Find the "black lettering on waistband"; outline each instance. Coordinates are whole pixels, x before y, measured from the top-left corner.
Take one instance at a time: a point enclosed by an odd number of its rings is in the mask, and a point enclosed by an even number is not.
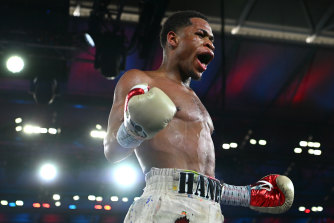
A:
[[[185,193],[185,185],[186,177],[186,173],[182,172],[180,172],[179,187],[179,191],[177,192],[181,193]]]
[[[207,189],[206,198],[209,198],[209,196],[211,200],[215,200],[215,195],[216,185],[216,181],[213,180],[209,178],[207,178]],[[209,195],[210,193],[210,197]]]
[[[204,179],[205,180],[203,176],[199,175],[199,177],[197,183],[195,194],[195,195],[199,195],[198,191],[200,191],[200,195],[201,197],[205,197],[205,183]]]
[[[193,194],[197,196],[200,196],[207,199],[210,199],[218,203],[220,203],[221,199],[222,189],[222,185],[217,181],[213,179],[200,175],[198,175],[196,182],[196,189],[194,192],[193,190],[195,174],[190,172],[180,172],[179,183],[179,188],[178,193],[182,193]]]
[[[187,186],[188,187],[187,190],[187,194],[193,194],[193,187],[194,177],[194,173],[188,173]]]
[[[220,183],[216,182],[215,198],[215,201],[218,203],[220,203],[222,190],[222,185]]]
[[[193,187],[194,177],[194,173],[190,173],[180,172],[179,187],[179,193],[186,193],[186,184],[187,186],[187,194],[193,194]]]

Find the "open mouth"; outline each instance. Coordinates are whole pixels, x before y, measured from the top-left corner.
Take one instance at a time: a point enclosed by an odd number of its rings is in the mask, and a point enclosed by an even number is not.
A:
[[[213,55],[209,53],[201,53],[203,54],[199,54],[197,57],[199,61],[203,64],[208,65],[213,58]]]

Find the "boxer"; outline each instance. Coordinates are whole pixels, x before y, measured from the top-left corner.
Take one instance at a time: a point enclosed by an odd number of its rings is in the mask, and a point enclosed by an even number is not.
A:
[[[157,222],[161,223],[180,222],[223,222],[220,204],[247,206],[258,211],[272,213],[281,213],[289,209],[293,200],[293,184],[287,177],[275,174],[267,176],[252,185],[244,186],[234,186],[219,182],[215,177],[215,155],[214,146],[211,136],[213,129],[213,123],[207,111],[195,93],[189,86],[192,79],[200,80],[203,73],[214,56],[214,36],[205,16],[195,11],[183,11],[171,15],[163,25],[160,36],[160,40],[163,51],[163,59],[160,67],[155,71],[129,70],[121,77],[115,88],[114,99],[109,118],[107,135],[104,140],[105,156],[110,162],[118,162],[124,159],[134,152],[146,177],[146,185],[143,195],[132,204],[123,222],[141,223]]]

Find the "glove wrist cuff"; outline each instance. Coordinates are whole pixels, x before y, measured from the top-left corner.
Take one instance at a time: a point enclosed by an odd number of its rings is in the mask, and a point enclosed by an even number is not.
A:
[[[134,148],[139,146],[144,140],[137,136],[126,128],[123,122],[122,124],[118,130],[117,135],[116,137],[118,142],[122,147],[127,148]]]
[[[250,203],[250,201],[251,189],[249,185],[247,186],[239,186],[229,185],[224,183],[223,185],[223,189],[221,203],[226,205],[239,206],[249,207]]]

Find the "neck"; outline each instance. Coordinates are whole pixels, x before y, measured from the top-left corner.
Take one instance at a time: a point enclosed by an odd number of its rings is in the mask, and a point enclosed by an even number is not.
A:
[[[167,78],[171,79],[184,85],[188,87],[190,86],[191,77],[187,77],[180,69],[178,65],[177,60],[170,60],[166,54],[164,52],[163,54],[163,60],[158,70],[157,71],[165,74]]]

